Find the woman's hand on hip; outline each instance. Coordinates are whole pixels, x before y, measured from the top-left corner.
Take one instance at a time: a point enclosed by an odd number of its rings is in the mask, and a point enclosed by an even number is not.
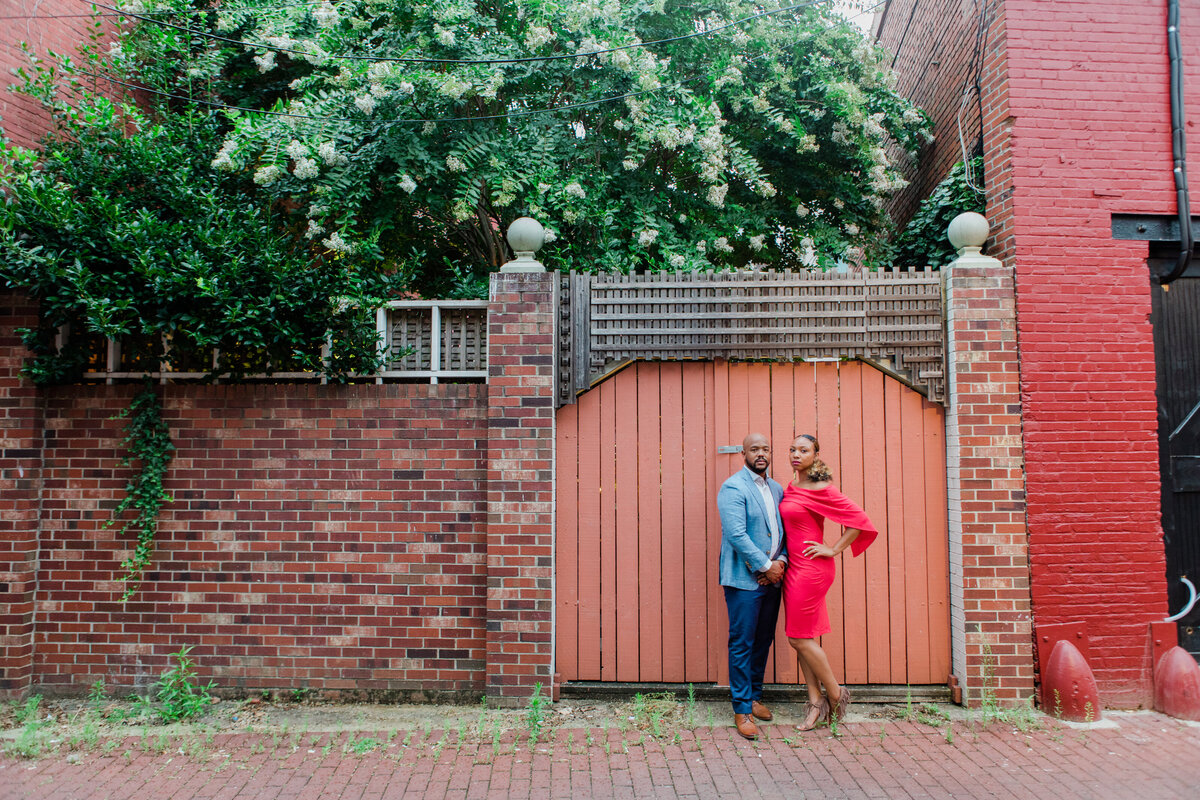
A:
[[[810,540],[805,542],[805,546],[802,552],[804,556],[810,558],[829,557],[833,557],[838,554],[834,549],[820,542]]]

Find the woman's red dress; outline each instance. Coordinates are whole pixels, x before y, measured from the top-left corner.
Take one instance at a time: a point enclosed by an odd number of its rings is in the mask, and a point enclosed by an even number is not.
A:
[[[828,557],[809,558],[803,554],[809,540],[824,544],[824,522],[828,518],[839,526],[861,530],[849,548],[856,557],[879,535],[866,513],[832,485],[816,490],[802,489],[789,484],[785,488],[779,507],[785,531],[789,563],[783,577],[783,603],[785,610],[785,634],[791,638],[814,638],[831,631],[825,598],[835,576],[835,559]]]

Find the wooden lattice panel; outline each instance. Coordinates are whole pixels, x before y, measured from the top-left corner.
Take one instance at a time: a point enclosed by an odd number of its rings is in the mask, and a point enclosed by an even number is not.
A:
[[[861,357],[891,369],[932,400],[944,399],[942,302],[939,272],[926,269],[900,272],[845,271],[823,272],[766,271],[581,275],[573,273],[564,282],[564,348],[574,381],[564,387],[563,398],[590,385],[591,379],[621,362],[633,360],[706,360],[711,359],[781,361]]]

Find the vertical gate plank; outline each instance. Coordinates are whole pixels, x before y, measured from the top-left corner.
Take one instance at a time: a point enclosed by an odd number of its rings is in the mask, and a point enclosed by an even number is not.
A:
[[[885,444],[885,467],[887,490],[887,525],[889,536],[884,543],[888,574],[888,614],[890,637],[890,674],[892,682],[910,683],[907,654],[907,616],[905,608],[907,570],[905,562],[906,545],[903,447],[901,404],[902,386],[894,380],[887,380],[884,386]]]
[[[864,368],[860,361],[844,363],[840,368],[841,404],[841,477],[834,483],[855,503],[864,503],[865,485],[865,452],[863,432],[862,385]],[[845,651],[845,682],[853,684],[865,683],[867,679],[867,643],[866,630],[867,618],[866,581],[864,557],[855,558],[847,550],[840,558],[838,567],[842,575],[843,603],[843,636]],[[829,535],[835,540],[844,531],[839,525]]]
[[[716,509],[716,498],[721,484],[733,471],[735,457],[717,454],[717,447],[731,443],[729,431],[731,427],[731,401],[734,366],[724,361],[718,361],[714,366],[713,388],[714,416],[709,426],[712,433],[708,449],[708,460],[713,466],[707,503],[712,512],[709,529],[710,541],[710,560],[715,571],[719,563],[721,532],[719,514]],[[710,665],[714,665],[718,685],[728,686],[728,615],[718,576],[717,585],[710,599]]]
[[[911,683],[930,683],[928,588],[929,582],[925,538],[925,482],[922,473],[924,465],[922,397],[914,392],[904,392],[901,403],[901,429],[904,470],[904,529],[906,580],[906,628],[908,639],[907,654],[909,678]]]
[[[683,400],[683,365],[678,362],[660,364],[661,470],[661,509],[662,543],[659,569],[662,586],[662,681],[684,682],[686,611],[684,555],[688,545],[684,523],[684,499],[683,470],[686,460],[683,448],[683,422],[685,411]]]
[[[626,447],[634,450],[628,453],[628,459],[637,463],[636,525],[638,553],[639,597],[637,621],[640,651],[638,681],[662,682],[663,654],[663,565],[661,515],[661,485],[663,479],[660,462],[661,433],[660,414],[660,364],[638,364],[637,374],[637,437],[626,440]]]
[[[578,677],[577,657],[580,647],[578,636],[578,614],[579,602],[578,579],[578,485],[576,481],[578,444],[578,406],[573,405],[564,407],[557,419],[556,492],[557,507],[556,564],[556,669],[565,681]]]
[[[841,479],[840,434],[839,430],[840,408],[840,374],[839,365],[822,363],[817,366],[817,427],[815,434],[822,447],[820,455],[832,472],[835,484],[840,485]],[[843,637],[842,567],[839,562],[836,576],[827,596],[827,604],[832,632],[821,638],[822,646],[838,679],[843,679],[845,674],[845,645]],[[834,533],[827,523],[824,540],[829,543]]]
[[[801,366],[788,364],[774,364],[771,369],[771,429],[765,432],[770,436],[772,448],[771,476],[786,487],[791,477],[789,449],[793,436],[796,403],[794,373]],[[785,611],[781,608],[779,622],[777,626],[772,661],[768,669],[768,682],[797,684],[799,672],[795,657],[787,641],[784,621]]]
[[[681,578],[683,582],[683,681],[702,682],[711,680],[708,658],[708,593],[711,587],[708,560],[708,509],[711,502],[705,464],[711,464],[706,446],[707,394],[707,380],[711,372],[711,365],[699,363],[682,364],[681,411],[681,445],[682,461],[680,468],[682,509],[679,518],[682,524]]]
[[[640,613],[637,485],[639,479],[636,449],[638,426],[638,365],[622,371],[615,376],[616,386],[615,490],[617,513],[615,533],[616,542],[617,624],[616,635],[617,681],[639,681],[639,629]]]
[[[590,401],[580,412],[577,427],[579,431],[578,458],[579,513],[576,528],[579,537],[578,560],[579,582],[578,586],[579,600],[578,614],[579,636],[578,672],[580,680],[601,680],[601,654],[603,645],[601,624],[602,562],[601,544],[603,527],[601,517],[602,500],[611,496],[604,491],[601,479],[602,408],[603,392],[594,392],[584,396]],[[572,407],[581,408],[581,403],[575,403]]]
[[[770,443],[774,445],[772,422],[772,406],[771,365],[764,363],[745,364],[746,370],[746,419],[740,433],[731,429],[731,443],[740,443],[746,434],[754,431],[767,436]],[[768,660],[765,678],[766,683],[778,682],[774,673],[774,658]],[[744,464],[744,455],[739,454],[735,468],[742,468]]]
[[[864,451],[864,475],[863,506],[879,531],[879,538],[863,555],[866,578],[866,600],[867,683],[891,683],[889,634],[888,531],[884,395],[885,375],[876,369],[864,367],[862,371],[862,416]]]
[[[927,535],[927,572],[928,576],[930,683],[943,683],[949,680],[950,668],[950,645],[948,535],[945,510],[946,506],[944,420],[942,412],[933,404],[923,400],[924,477],[925,481],[925,519]]]
[[[600,400],[600,432],[601,522],[600,531],[601,555],[601,680],[610,681],[617,680],[617,607],[618,603],[616,529],[617,506],[616,497],[616,458],[615,451],[617,439],[616,414],[617,378],[602,383],[598,389]]]

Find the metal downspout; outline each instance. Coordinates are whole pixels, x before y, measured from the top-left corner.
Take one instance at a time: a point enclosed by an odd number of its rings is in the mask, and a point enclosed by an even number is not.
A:
[[[1190,206],[1187,179],[1186,146],[1184,126],[1183,69],[1181,46],[1178,27],[1179,21],[1179,0],[1168,0],[1168,43],[1170,70],[1170,95],[1173,165],[1173,171],[1177,201],[1177,211],[1180,229],[1180,249],[1176,265],[1168,275],[1159,278],[1160,284],[1167,285],[1181,276],[1187,269],[1191,261],[1194,241],[1191,223]]]

